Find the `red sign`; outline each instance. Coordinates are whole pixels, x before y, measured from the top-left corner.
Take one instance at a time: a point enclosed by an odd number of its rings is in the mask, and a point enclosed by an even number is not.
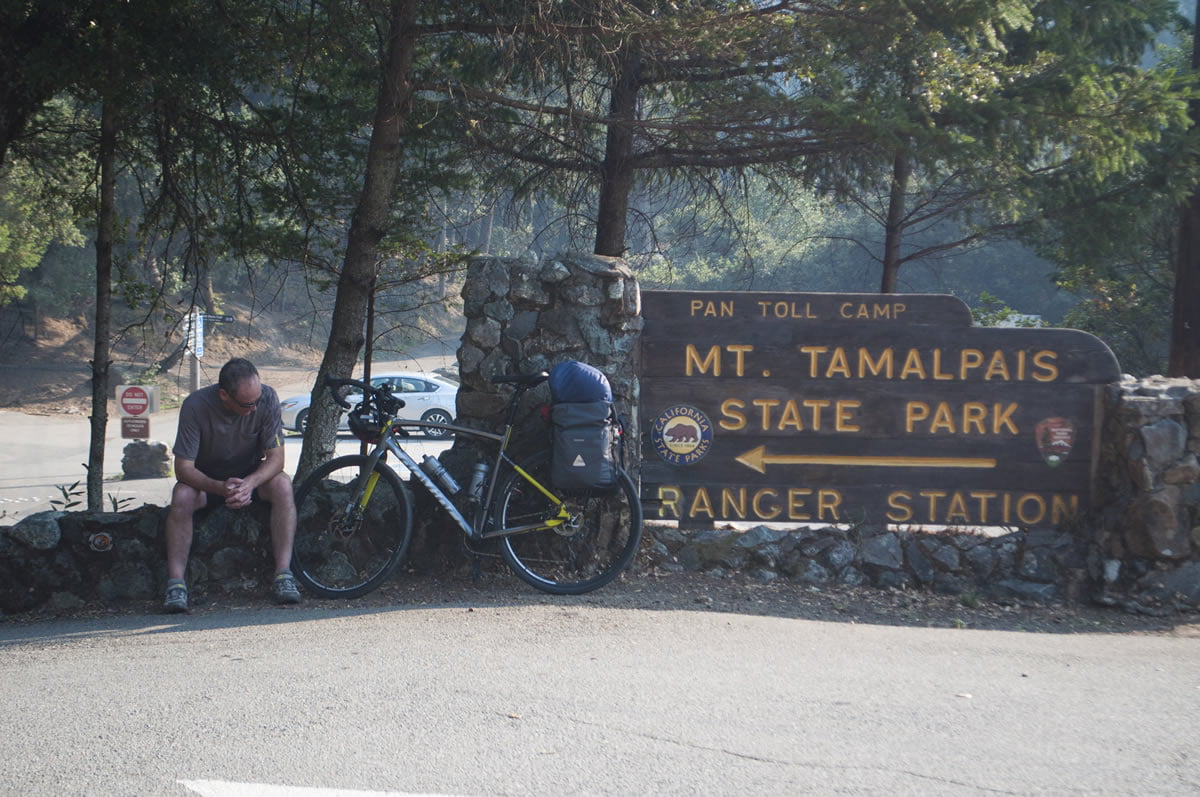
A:
[[[139,416],[148,412],[150,403],[149,395],[144,388],[137,386],[126,386],[119,396],[119,404],[122,411],[126,414],[132,416]]]

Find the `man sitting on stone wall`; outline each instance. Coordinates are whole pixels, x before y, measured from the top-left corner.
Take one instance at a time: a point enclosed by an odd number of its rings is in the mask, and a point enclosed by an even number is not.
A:
[[[298,603],[301,597],[289,567],[297,519],[290,476],[283,472],[285,459],[280,402],[274,389],[261,383],[256,367],[244,358],[233,358],[222,367],[217,384],[194,391],[182,404],[174,450],[176,479],[166,523],[167,574],[168,578],[164,609],[173,613],[188,611],[188,595],[185,573],[193,535],[193,515],[198,509],[223,504],[231,509],[243,509],[259,498],[271,504],[270,527],[276,570],[272,592],[279,603]]]

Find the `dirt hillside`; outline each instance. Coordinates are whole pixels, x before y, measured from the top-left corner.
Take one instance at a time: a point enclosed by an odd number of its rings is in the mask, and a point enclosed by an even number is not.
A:
[[[39,321],[35,334],[10,324],[0,331],[0,407],[30,414],[90,414],[91,397],[91,362],[94,350],[92,331],[82,319],[47,318]],[[204,357],[200,361],[200,384],[215,382],[216,372],[228,358],[242,355],[256,364],[273,385],[293,377],[309,384],[324,352],[316,345],[309,345],[307,331],[296,329],[293,320],[259,313],[252,317],[242,308],[228,309],[235,322],[210,325],[206,333]],[[135,330],[120,337],[111,353],[110,389],[123,382],[158,384],[164,403],[179,401],[187,392],[191,383],[190,356],[176,357],[166,370],[157,373],[153,366],[166,360],[178,347],[182,334],[179,330]],[[397,356],[394,352],[380,352],[377,357],[390,359]],[[414,337],[413,346],[428,342]]]

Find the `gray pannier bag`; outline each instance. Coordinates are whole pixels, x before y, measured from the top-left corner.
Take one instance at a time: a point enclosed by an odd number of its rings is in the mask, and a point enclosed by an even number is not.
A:
[[[612,403],[604,401],[590,402],[572,402],[555,404],[551,410],[552,432],[551,480],[555,487],[563,490],[597,492],[612,490],[618,484],[619,432]]]
[[[550,415],[552,426],[551,481],[560,490],[595,493],[613,490],[618,484],[621,432],[612,400],[611,388],[605,375],[593,366],[574,360],[558,364],[551,370],[549,380],[553,402]]]

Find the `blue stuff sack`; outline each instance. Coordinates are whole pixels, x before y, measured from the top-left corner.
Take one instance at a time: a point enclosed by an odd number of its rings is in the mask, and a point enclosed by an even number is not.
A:
[[[550,372],[548,381],[553,402],[557,404],[567,402],[593,402],[598,401],[613,402],[613,396],[610,384],[606,376],[596,368],[588,364],[575,360],[569,360],[553,367]]]

